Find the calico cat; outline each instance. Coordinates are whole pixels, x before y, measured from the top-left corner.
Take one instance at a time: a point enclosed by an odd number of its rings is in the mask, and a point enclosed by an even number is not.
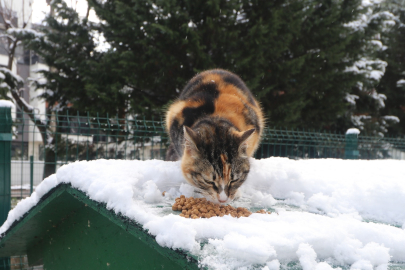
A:
[[[246,179],[250,169],[249,157],[253,155],[258,146],[264,126],[264,118],[259,104],[245,84],[238,76],[228,71],[220,69],[215,69],[202,72],[191,79],[182,91],[179,97],[169,108],[166,114],[166,127],[170,135],[171,143],[166,154],[166,160],[173,161],[180,160],[183,174],[187,181],[198,189],[196,190],[214,203],[227,203],[233,200],[239,187],[243,184]]]

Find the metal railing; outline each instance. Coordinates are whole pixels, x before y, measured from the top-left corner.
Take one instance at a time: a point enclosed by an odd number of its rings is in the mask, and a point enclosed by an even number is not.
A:
[[[17,200],[29,195],[35,187],[48,175],[54,172],[62,165],[79,160],[110,159],[164,159],[169,142],[162,119],[154,119],[148,120],[143,117],[129,117],[125,118],[92,116],[88,115],[73,115],[56,113],[51,115],[36,115],[44,121],[42,126],[47,130],[46,139],[46,145],[40,132],[27,115],[18,112],[13,122],[13,139],[11,143],[11,196],[14,200],[12,204]],[[398,159],[405,159],[405,138],[392,138],[360,135],[354,134],[340,134],[324,132],[284,129],[266,128],[261,143],[255,155],[258,159],[273,156],[287,157],[292,159],[311,158],[371,159],[393,158]]]
[[[341,134],[322,131],[309,131],[277,128],[267,128],[264,132],[261,144],[255,156],[257,158],[266,158],[272,156],[288,157],[293,159],[312,158],[329,158],[352,159],[405,159],[405,137],[383,137],[366,135],[348,134]]]

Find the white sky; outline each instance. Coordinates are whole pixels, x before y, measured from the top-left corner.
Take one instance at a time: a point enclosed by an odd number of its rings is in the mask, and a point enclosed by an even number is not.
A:
[[[33,9],[32,18],[32,23],[39,24],[44,19],[46,14],[50,12],[50,7],[47,5],[46,0],[33,0],[32,9]],[[87,10],[87,0],[64,0],[69,6],[75,8],[79,15],[85,17]],[[95,36],[97,46],[96,49],[98,51],[105,51],[110,48],[109,44],[105,42],[105,37],[101,34]],[[89,20],[95,22],[99,21],[94,11],[95,10],[91,10],[89,16]]]
[[[32,18],[32,22],[38,24],[45,18],[45,13],[49,13],[50,9],[46,2],[46,0],[34,0],[32,5],[33,11]],[[87,9],[87,1],[85,0],[65,0],[65,2],[69,5],[67,6],[73,7],[78,11],[79,15],[84,16],[85,16]],[[93,10],[90,14],[90,18],[88,18],[92,21],[96,21],[96,17]]]

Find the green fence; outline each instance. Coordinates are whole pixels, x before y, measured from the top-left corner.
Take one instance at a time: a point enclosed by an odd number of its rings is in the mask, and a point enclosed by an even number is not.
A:
[[[288,157],[293,159],[310,158],[329,158],[352,159],[405,159],[405,137],[383,137],[364,135],[360,133],[360,135],[354,134],[341,134],[322,131],[310,131],[287,129],[281,129],[267,128],[264,132],[262,142],[256,154],[255,158],[266,158],[272,156]]]
[[[8,213],[10,209],[10,204],[11,200],[10,193],[10,179],[11,177],[10,172],[11,168],[10,145],[12,138],[12,127],[11,108],[5,107],[0,107],[0,224],[2,224],[7,218]],[[0,258],[0,268],[5,269],[9,269],[10,258]]]
[[[113,159],[137,159],[141,160],[152,159],[164,159],[166,149],[168,145],[168,138],[164,130],[164,126],[161,120],[147,120],[142,117],[135,117],[122,119],[85,115],[54,114],[50,115],[36,115],[42,122],[38,129],[26,114],[19,113],[14,121],[14,138],[12,142],[11,160],[12,188],[11,186],[12,197],[19,198],[29,195],[32,191],[32,186],[36,186],[45,177],[53,173],[62,165],[78,160]],[[47,132],[45,136],[39,130],[44,128]]]
[[[26,114],[18,113],[14,120],[14,136],[11,146],[11,195],[15,200],[28,196],[44,177],[53,173],[62,165],[78,160],[111,159],[164,159],[166,150],[169,142],[162,119],[152,119],[148,120],[142,117],[136,117],[121,119],[114,117],[104,117],[85,115],[54,114],[50,115],[36,115],[44,122],[40,127],[47,130],[45,146],[43,137]],[[405,159],[405,138],[384,138],[351,134],[347,135],[323,132],[267,128],[255,157],[260,158],[266,158],[272,156],[278,156],[296,159],[301,158],[316,158],[379,159],[384,158]]]

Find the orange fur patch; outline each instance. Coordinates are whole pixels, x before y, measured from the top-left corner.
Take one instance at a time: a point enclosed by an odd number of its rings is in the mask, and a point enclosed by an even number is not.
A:
[[[231,172],[231,168],[227,162],[228,159],[226,155],[225,154],[221,154],[221,159],[223,166],[223,180],[225,185],[231,180],[230,178]]]

